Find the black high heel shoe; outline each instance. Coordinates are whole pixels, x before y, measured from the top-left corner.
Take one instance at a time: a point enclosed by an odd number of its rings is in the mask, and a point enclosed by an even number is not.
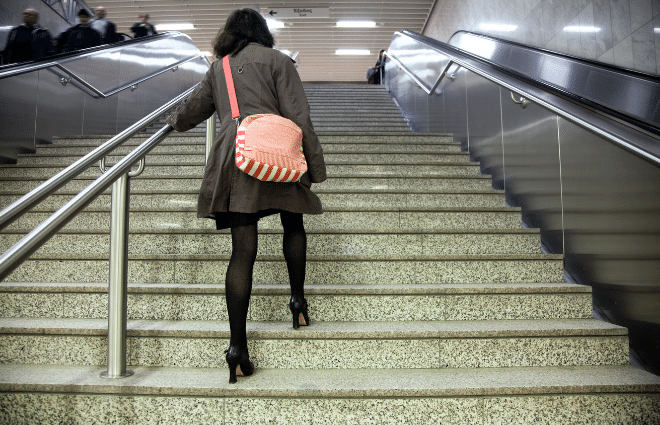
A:
[[[225,351],[226,355],[226,360],[229,366],[230,376],[229,383],[237,383],[237,376],[249,376],[253,374],[254,370],[254,365],[250,360],[247,347],[240,349],[234,346],[230,346],[228,350]]]
[[[290,300],[289,307],[292,313],[293,328],[297,329],[301,326],[308,326],[310,322],[308,311],[308,305],[306,299],[298,296],[292,296]]]

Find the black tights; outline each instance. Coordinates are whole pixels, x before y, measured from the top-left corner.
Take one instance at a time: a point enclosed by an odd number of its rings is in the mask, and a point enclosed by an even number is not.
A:
[[[230,344],[242,348],[247,346],[246,327],[247,316],[252,286],[252,275],[258,247],[258,228],[256,223],[252,225],[240,226],[231,229],[232,239],[232,253],[226,275],[226,297],[230,326],[231,337]],[[304,296],[304,285],[306,261],[306,251],[307,243],[302,214],[286,212],[280,212],[281,220],[284,231],[283,242],[283,251],[288,271],[291,290],[291,295]]]

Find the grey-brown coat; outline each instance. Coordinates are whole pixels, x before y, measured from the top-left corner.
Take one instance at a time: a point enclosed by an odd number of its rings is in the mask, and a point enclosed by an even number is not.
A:
[[[311,184],[323,182],[327,177],[323,151],[310,119],[310,108],[300,79],[294,64],[287,56],[276,50],[252,42],[230,60],[241,118],[254,114],[265,113],[278,114],[295,122],[303,131],[303,149],[308,165],[308,172],[296,183],[263,182],[240,171],[235,164],[235,150],[236,124],[232,117],[230,104],[221,60],[215,61],[200,84],[166,121],[178,131],[187,131],[208,118],[217,110],[221,125],[206,165],[198,200],[197,214],[199,218],[213,217],[213,213],[229,211],[251,213],[271,209],[276,209],[305,214],[321,214],[322,208],[320,200],[311,190]]]

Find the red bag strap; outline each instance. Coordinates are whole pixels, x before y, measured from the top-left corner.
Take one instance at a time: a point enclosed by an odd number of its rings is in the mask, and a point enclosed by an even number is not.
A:
[[[223,57],[223,68],[225,76],[226,84],[228,89],[229,97],[232,113],[232,118],[236,119],[240,118],[240,113],[237,100],[231,69],[229,62],[229,55]]]

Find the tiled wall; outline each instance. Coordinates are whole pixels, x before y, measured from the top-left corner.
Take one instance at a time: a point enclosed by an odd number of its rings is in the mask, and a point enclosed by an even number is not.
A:
[[[660,74],[660,0],[437,0],[423,34],[445,42],[458,30],[469,30],[581,57],[600,61],[653,74]],[[593,28],[592,32],[579,32],[575,30],[586,28]]]

